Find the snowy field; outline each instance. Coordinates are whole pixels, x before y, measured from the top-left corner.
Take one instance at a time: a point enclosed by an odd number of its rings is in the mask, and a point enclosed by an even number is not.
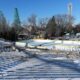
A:
[[[42,40],[38,39],[35,39],[31,40],[27,40],[14,43],[17,45],[15,46],[22,47],[27,47],[31,48],[44,49],[53,50],[53,49],[67,51],[78,51],[79,53],[80,49],[80,41],[75,40],[77,41],[65,40]]]
[[[1,50],[0,57],[0,80],[80,80],[80,61],[79,59],[73,60],[71,60],[65,57],[65,53],[64,55],[62,54],[52,54],[55,52],[51,52],[47,50],[31,49],[27,48],[27,49],[20,52],[17,50],[18,51],[13,51],[12,48],[8,47],[10,48],[6,48],[5,52],[4,49],[4,48],[1,47],[0,49],[4,50],[2,51]],[[2,46],[4,46],[4,41],[3,44],[1,43]],[[8,44],[7,45],[7,46],[11,44],[10,43]],[[37,55],[34,55],[35,54]]]

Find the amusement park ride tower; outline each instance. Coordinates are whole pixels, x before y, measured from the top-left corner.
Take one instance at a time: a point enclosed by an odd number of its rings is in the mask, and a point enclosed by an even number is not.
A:
[[[72,12],[72,4],[73,3],[69,2],[68,7],[68,13],[69,21],[71,24]]]

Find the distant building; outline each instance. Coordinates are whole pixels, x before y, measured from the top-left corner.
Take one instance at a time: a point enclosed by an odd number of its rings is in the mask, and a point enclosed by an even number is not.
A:
[[[76,33],[76,37],[79,38],[80,38],[80,33]]]
[[[30,34],[30,32],[25,28],[19,33],[18,38],[19,39],[28,39],[28,38]]]

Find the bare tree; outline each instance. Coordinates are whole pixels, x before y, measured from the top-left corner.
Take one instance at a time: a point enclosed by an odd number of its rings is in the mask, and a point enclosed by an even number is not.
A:
[[[37,23],[36,16],[37,15],[33,14],[28,18],[28,25],[29,25],[28,29],[30,30],[32,35],[36,34],[37,28]]]
[[[36,25],[36,16],[37,15],[33,14],[28,18],[29,25],[30,25],[35,27]]]
[[[40,20],[39,18],[39,23],[38,24],[40,28],[45,28],[48,22],[48,18],[41,18]]]
[[[64,14],[62,15],[55,15],[56,24],[60,26],[65,27],[70,24],[71,25],[72,25],[74,21],[74,18],[75,17]],[[70,18],[68,17],[72,17]],[[71,21],[69,20],[71,19]]]
[[[72,16],[70,16],[65,14],[63,15],[55,15],[55,18],[57,26],[59,26],[60,29],[61,27],[60,31],[62,29],[66,31],[64,32],[71,32],[72,30],[72,26],[74,21],[74,17]]]

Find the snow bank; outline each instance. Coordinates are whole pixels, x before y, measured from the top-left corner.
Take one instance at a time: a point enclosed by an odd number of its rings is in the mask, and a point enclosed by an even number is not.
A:
[[[25,47],[26,45],[26,43],[24,42],[15,42],[15,45],[18,47]]]

